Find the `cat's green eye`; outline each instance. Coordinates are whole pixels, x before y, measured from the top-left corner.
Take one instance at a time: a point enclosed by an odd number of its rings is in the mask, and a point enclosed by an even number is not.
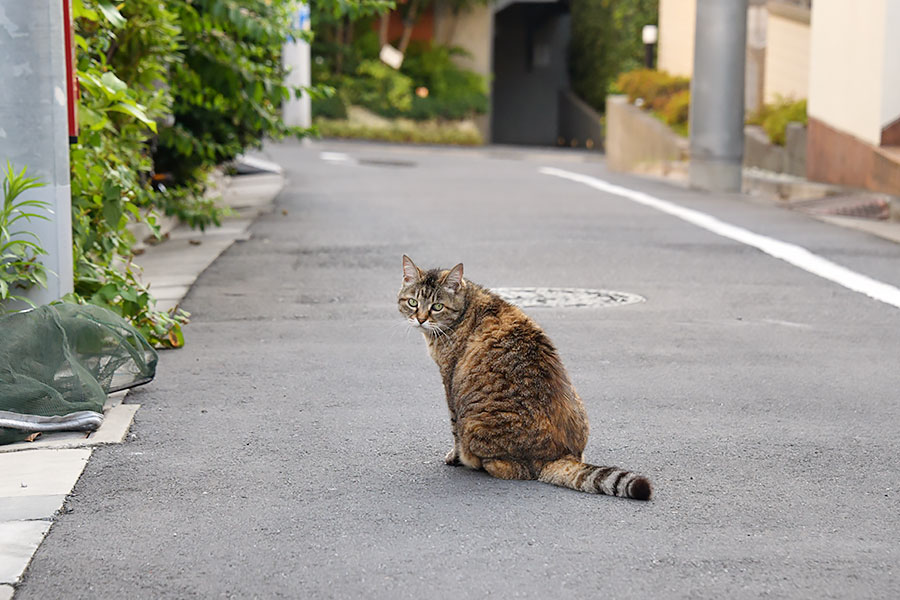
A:
[[[436,312],[441,311],[444,307],[445,306],[441,303],[436,303],[432,305],[432,310]]]
[[[418,302],[417,300],[413,298],[409,298],[407,302],[409,306],[414,308],[418,306]]]

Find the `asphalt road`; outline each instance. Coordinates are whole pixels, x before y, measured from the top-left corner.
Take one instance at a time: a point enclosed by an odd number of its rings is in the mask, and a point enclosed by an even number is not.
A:
[[[900,246],[747,199],[703,194],[618,174],[571,152],[528,153],[505,149],[440,150],[337,144],[270,146],[269,155],[287,168],[289,181],[273,212],[258,219],[251,240],[235,245],[203,274],[185,301],[193,316],[185,349],[162,353],[157,380],[128,397],[141,404],[129,443],[98,449],[27,573],[15,599],[60,598],[900,598],[900,362],[900,310],[648,207],[537,171],[547,165],[600,177],[790,243],[893,286],[900,286]],[[422,266],[465,264],[466,277],[483,285],[602,288],[640,294],[647,302],[612,308],[528,309],[554,340],[592,419],[587,460],[629,467],[652,478],[657,493],[650,503],[587,495],[534,482],[503,481],[442,463],[451,440],[440,380],[418,334],[407,332],[395,306],[403,252]]]

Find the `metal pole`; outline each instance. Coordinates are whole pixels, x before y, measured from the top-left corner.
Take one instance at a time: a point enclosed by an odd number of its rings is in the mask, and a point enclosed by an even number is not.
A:
[[[645,68],[650,69],[654,69],[654,52],[655,44],[645,44],[644,47],[645,51],[644,64]]]
[[[0,86],[0,160],[4,168],[8,159],[17,171],[26,166],[30,175],[38,177],[47,185],[27,192],[25,198],[46,201],[52,208],[49,221],[37,220],[27,223],[20,220],[17,224],[37,235],[48,255],[41,258],[48,271],[48,289],[32,288],[25,295],[38,305],[58,299],[73,290],[73,271],[71,217],[71,196],[69,174],[69,139],[66,90],[66,59],[64,39],[63,0],[30,0],[26,1],[5,1],[0,4]]]
[[[645,25],[642,29],[642,40],[644,44],[645,51],[644,66],[648,69],[653,69],[655,66],[655,46],[658,40],[658,27],[655,25]]]
[[[744,95],[747,17],[747,0],[697,0],[693,76],[691,88],[690,125],[690,182],[692,187],[713,191],[728,192],[740,191],[742,180],[741,167],[743,155]]]
[[[286,42],[283,51],[283,64],[290,70],[285,83],[290,87],[307,87],[311,86],[310,46],[305,40],[297,39]],[[311,104],[309,96],[305,91],[300,98],[292,97],[283,104],[283,117],[285,124],[292,126],[311,127]],[[310,9],[308,3],[298,3],[297,9],[295,13],[295,28],[305,31],[310,31]]]

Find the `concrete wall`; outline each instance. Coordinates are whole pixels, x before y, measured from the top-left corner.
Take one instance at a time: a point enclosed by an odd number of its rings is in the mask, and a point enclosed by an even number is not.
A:
[[[881,118],[881,125],[883,129],[900,120],[900,3],[895,0],[888,0],[885,15],[885,25],[886,33],[882,79],[884,85]]]
[[[588,149],[602,151],[604,142],[605,130],[601,116],[590,106],[579,98],[570,90],[561,90],[559,96],[558,135],[560,144],[571,147],[583,147]]]
[[[688,158],[688,140],[677,135],[667,126],[646,112],[628,103],[626,96],[607,96],[606,107],[606,128],[605,151],[609,168],[620,171],[651,170],[650,167],[683,161]]]
[[[897,0],[867,0],[863,2],[847,2],[821,1],[813,3],[811,14],[811,53],[808,104],[808,115],[837,130],[845,132],[869,144],[879,145],[885,116],[893,109],[885,103],[885,80],[896,81],[898,70],[888,74],[888,67],[894,64],[895,57],[888,58],[885,51],[897,42],[885,43],[888,31],[896,38],[900,23],[886,23],[887,16],[900,15],[896,9],[888,10],[887,3],[895,4]],[[889,96],[893,103],[894,85],[888,84]]]
[[[764,90],[765,103],[775,102],[778,97],[798,99],[808,98],[810,55],[810,10],[771,2],[767,6],[767,15]]]
[[[696,0],[659,0],[659,27],[658,68],[676,75],[691,77],[693,70],[693,56],[696,10]]]
[[[785,173],[801,177],[806,177],[806,164],[807,132],[806,127],[798,123],[790,123],[787,128],[785,146],[778,146],[769,141],[768,135],[760,126],[746,126],[745,129],[743,167],[753,167],[777,173]]]

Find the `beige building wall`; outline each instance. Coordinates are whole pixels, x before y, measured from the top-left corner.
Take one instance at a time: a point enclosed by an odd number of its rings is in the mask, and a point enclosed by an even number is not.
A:
[[[489,96],[491,91],[493,60],[493,10],[490,5],[477,5],[454,14],[448,2],[438,2],[435,6],[435,23],[434,38],[438,43],[461,47],[470,53],[470,57],[458,57],[454,60],[460,66],[473,71],[485,77]],[[475,124],[484,140],[491,140],[490,113],[475,117]]]
[[[696,0],[659,0],[659,25],[658,68],[676,75],[691,77],[693,68],[693,57],[696,10]]]
[[[810,17],[809,10],[790,7],[786,11],[779,4],[769,2],[767,13],[764,90],[765,103],[775,102],[779,96],[784,98],[803,99],[808,97],[810,60]]]
[[[473,55],[468,58],[461,58],[457,60],[460,66],[474,71],[486,77],[490,78],[492,71],[493,12],[490,6],[478,5],[454,15],[448,3],[440,1],[435,8],[435,29],[434,36],[436,41],[442,44],[462,47]]]
[[[861,2],[818,1],[813,3],[811,15],[810,71],[808,97],[808,115],[832,127],[873,145],[879,145],[884,116],[892,110],[888,104],[895,101],[897,70],[889,75],[888,68],[896,66],[896,57],[886,57],[886,51],[897,42],[886,43],[887,31],[893,31],[895,36],[899,23],[887,24],[887,16],[895,17],[897,10],[887,4],[896,5],[897,0],[866,0]],[[884,102],[886,90],[889,103]],[[886,79],[891,79],[892,83],[885,85]]]

